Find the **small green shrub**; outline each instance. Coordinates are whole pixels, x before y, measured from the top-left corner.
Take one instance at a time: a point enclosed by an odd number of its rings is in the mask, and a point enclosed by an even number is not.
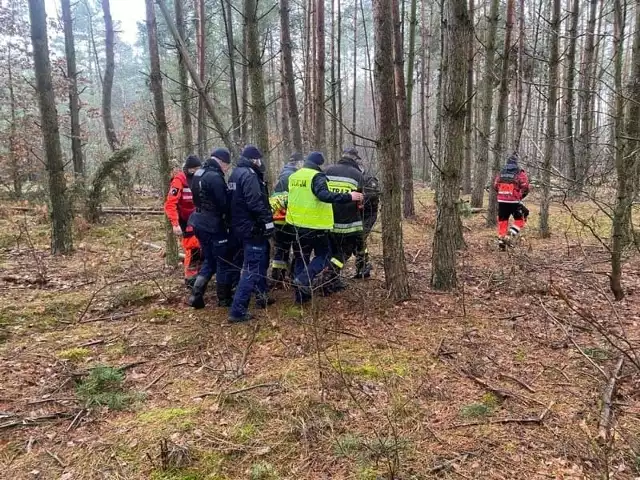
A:
[[[106,406],[112,410],[122,410],[128,407],[139,396],[126,392],[123,386],[125,375],[120,369],[106,366],[99,366],[90,370],[86,378],[79,382],[76,388],[76,392],[79,398],[84,402],[87,407],[96,406]]]
[[[86,359],[91,353],[90,349],[84,348],[75,347],[69,349],[58,352],[57,356],[59,359],[68,360],[72,362],[80,361]]]
[[[252,465],[250,471],[250,480],[277,480],[280,478],[274,466],[267,462],[259,462]]]
[[[476,418],[488,416],[491,412],[491,408],[486,405],[482,403],[475,403],[468,405],[464,406],[461,410],[461,415],[465,418]]]

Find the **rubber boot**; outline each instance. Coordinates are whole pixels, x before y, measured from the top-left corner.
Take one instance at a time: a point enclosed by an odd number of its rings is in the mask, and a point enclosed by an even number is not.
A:
[[[209,280],[205,277],[201,276],[198,276],[195,281],[193,286],[192,293],[189,299],[188,303],[192,308],[197,309],[202,309],[205,307],[204,296],[205,291]]]
[[[276,303],[275,299],[272,298],[266,293],[262,294],[257,294],[256,296],[256,300],[255,304],[256,308],[261,309],[266,309],[267,307],[272,305]]]
[[[216,288],[216,292],[218,300],[218,307],[222,307],[227,308],[231,307],[233,300],[233,295],[231,285],[225,284],[217,284]]]
[[[248,321],[250,321],[253,317],[250,313],[246,312],[244,316],[240,317],[234,317],[230,315],[228,318],[228,322],[232,324],[240,323]]]

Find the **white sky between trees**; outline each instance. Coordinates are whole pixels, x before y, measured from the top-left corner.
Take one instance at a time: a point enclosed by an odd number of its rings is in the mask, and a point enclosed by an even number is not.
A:
[[[120,25],[115,27],[120,31],[121,38],[129,44],[134,45],[137,38],[137,22],[145,20],[145,0],[110,0],[111,11],[114,22]],[[55,18],[60,16],[60,0],[45,0],[46,7],[48,16]]]

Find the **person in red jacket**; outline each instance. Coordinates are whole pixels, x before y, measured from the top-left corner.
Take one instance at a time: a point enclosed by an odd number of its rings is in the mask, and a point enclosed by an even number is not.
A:
[[[525,226],[529,211],[522,205],[522,200],[528,195],[530,186],[527,174],[518,164],[518,155],[515,153],[509,157],[505,166],[496,177],[493,184],[494,189],[497,193],[498,207],[498,226],[499,246],[501,250],[504,250],[509,242],[509,237],[516,237]],[[514,224],[509,228],[509,220],[512,215],[514,219]]]
[[[185,283],[191,287],[198,273],[201,261],[200,246],[192,228],[187,223],[190,216],[195,210],[190,184],[192,177],[201,166],[201,160],[196,156],[190,155],[186,160],[183,166],[183,170],[179,172],[172,178],[164,208],[167,216],[172,225],[174,234],[182,239],[181,241],[185,256],[184,263],[184,269]]]

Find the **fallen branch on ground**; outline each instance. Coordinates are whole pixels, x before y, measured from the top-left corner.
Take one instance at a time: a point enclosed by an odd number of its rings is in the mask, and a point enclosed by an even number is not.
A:
[[[240,389],[225,393],[223,392],[206,392],[195,396],[194,399],[199,398],[203,398],[211,396],[221,396],[226,395],[228,396],[235,395],[262,388],[268,388],[279,387],[281,386],[279,382],[275,382],[273,383],[259,384]]]
[[[603,407],[600,415],[599,430],[598,437],[601,441],[605,442],[609,440],[613,414],[613,404],[612,399],[614,396],[616,389],[618,376],[622,368],[625,356],[621,356],[618,361],[610,377],[606,387],[602,395]]]
[[[552,402],[538,417],[515,418],[493,419],[486,421],[469,422],[467,423],[452,425],[451,429],[471,426],[475,426],[493,424],[508,424],[512,423],[523,424],[542,424],[544,420],[553,406],[555,402]]]
[[[23,426],[32,426],[44,422],[52,420],[56,420],[65,418],[69,418],[75,415],[75,413],[69,412],[59,412],[55,413],[38,417],[32,417],[20,418],[6,422],[0,424],[0,430],[14,427]]]

